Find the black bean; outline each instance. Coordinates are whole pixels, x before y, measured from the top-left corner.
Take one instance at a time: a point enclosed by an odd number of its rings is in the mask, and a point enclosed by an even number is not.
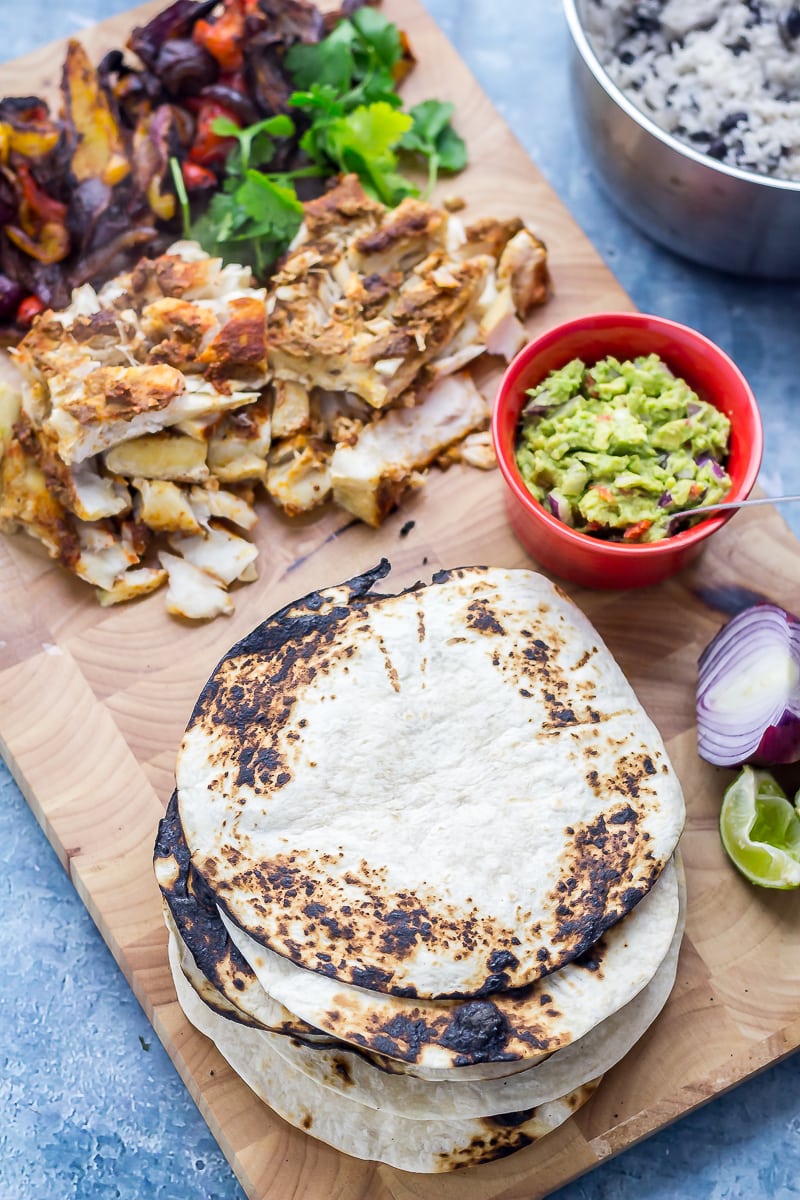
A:
[[[715,138],[708,147],[706,153],[713,158],[720,160],[724,159],[727,152],[727,146],[723,138]]]
[[[727,115],[720,121],[719,128],[719,133],[724,134],[732,130],[741,122],[747,122],[748,118],[748,114],[743,111],[737,111]]]
[[[633,31],[649,33],[658,32],[661,27],[660,12],[662,5],[660,0],[638,0],[633,6],[627,23],[629,28]]]
[[[749,52],[751,48],[751,43],[746,37],[742,35],[734,42],[726,46],[736,58],[737,57],[744,53]]]
[[[710,142],[713,136],[710,132],[702,131],[696,131],[689,134],[689,141],[695,143]]]
[[[779,34],[785,47],[790,50],[794,48],[793,44],[795,40],[800,34],[800,7],[795,5],[786,12],[780,15],[777,20]]]
[[[746,0],[746,5],[750,12],[751,16],[746,23],[747,27],[751,27],[762,23],[762,15],[761,11],[760,0]]]

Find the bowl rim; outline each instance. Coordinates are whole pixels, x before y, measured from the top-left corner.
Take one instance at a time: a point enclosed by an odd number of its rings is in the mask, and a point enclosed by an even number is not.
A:
[[[562,0],[562,5],[572,39],[585,64],[590,70],[599,84],[630,118],[668,148],[698,165],[745,183],[768,187],[782,192],[795,193],[800,192],[800,181],[782,179],[722,163],[697,151],[657,125],[649,116],[635,106],[607,73],[593,49],[585,31],[578,12],[578,0]]]
[[[708,538],[735,516],[737,509],[708,517],[689,529],[654,542],[628,544],[600,539],[572,528],[547,511],[528,490],[516,465],[513,449],[507,454],[499,433],[501,412],[514,394],[520,372],[542,346],[593,321],[599,327],[624,324],[640,327],[656,324],[665,334],[675,330],[689,336],[716,357],[724,359],[750,401],[755,429],[750,443],[745,474],[737,489],[732,489],[728,498],[745,499],[755,486],[762,462],[764,438],[762,418],[756,397],[742,371],[726,351],[697,329],[658,315],[634,310],[614,310],[586,313],[566,320],[543,331],[524,346],[508,365],[497,388],[491,421],[491,434],[498,466],[505,482],[518,503],[536,520],[544,524],[551,532],[584,554],[600,554],[629,561],[679,552]]]

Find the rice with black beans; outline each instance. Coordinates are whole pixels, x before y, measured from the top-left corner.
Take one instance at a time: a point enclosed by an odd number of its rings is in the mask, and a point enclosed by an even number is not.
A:
[[[781,0],[614,0],[583,0],[581,14],[589,40],[611,78],[635,105],[663,129],[699,151],[729,165],[788,180],[800,180],[800,3]]]

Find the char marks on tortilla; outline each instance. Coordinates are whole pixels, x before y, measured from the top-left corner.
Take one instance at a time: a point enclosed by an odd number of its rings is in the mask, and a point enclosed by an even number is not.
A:
[[[558,587],[530,571],[463,567],[393,596],[373,592],[384,566],[337,589],[313,594],[266,621],[222,660],[199,699],[182,744],[177,771],[180,818],[194,866],[232,923],[270,951],[332,980],[399,997],[481,999],[530,984],[580,955],[647,895],[674,849],[683,823],[682,794],[659,735],[595,630]]]
[[[218,912],[206,886],[198,881],[187,856],[174,797],[160,828],[156,848],[156,875],[176,930],[203,974],[247,1020],[254,1017],[272,1032],[295,1033],[309,1043],[348,1046],[386,1069],[398,1069],[424,1077],[488,1078],[525,1068],[576,1042],[594,1025],[625,1006],[646,986],[667,954],[679,914],[679,892],[671,862],[641,904],[612,928],[592,950],[552,974],[525,987],[478,998],[433,1000],[394,996],[342,983],[325,972],[308,972],[252,940]]]

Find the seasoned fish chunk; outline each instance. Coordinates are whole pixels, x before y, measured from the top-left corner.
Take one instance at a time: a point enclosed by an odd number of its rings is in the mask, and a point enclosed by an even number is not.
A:
[[[304,228],[281,263],[268,295],[267,361],[277,380],[309,388],[354,392],[377,410],[390,406],[412,386],[429,361],[438,362],[438,375],[457,369],[484,351],[512,356],[525,333],[519,319],[547,297],[549,283],[544,246],[516,219],[505,221],[486,219],[466,230],[447,212],[417,199],[406,199],[393,211],[387,211],[364,195],[356,178],[348,176],[330,193],[306,206]],[[471,333],[453,351],[449,349],[466,325]]]
[[[447,447],[486,422],[489,415],[488,405],[467,373],[462,373],[439,380],[415,407],[391,410],[379,421],[365,428],[354,445],[337,447],[330,465],[334,501],[370,525],[378,526],[413,480],[415,473],[425,468]]]

